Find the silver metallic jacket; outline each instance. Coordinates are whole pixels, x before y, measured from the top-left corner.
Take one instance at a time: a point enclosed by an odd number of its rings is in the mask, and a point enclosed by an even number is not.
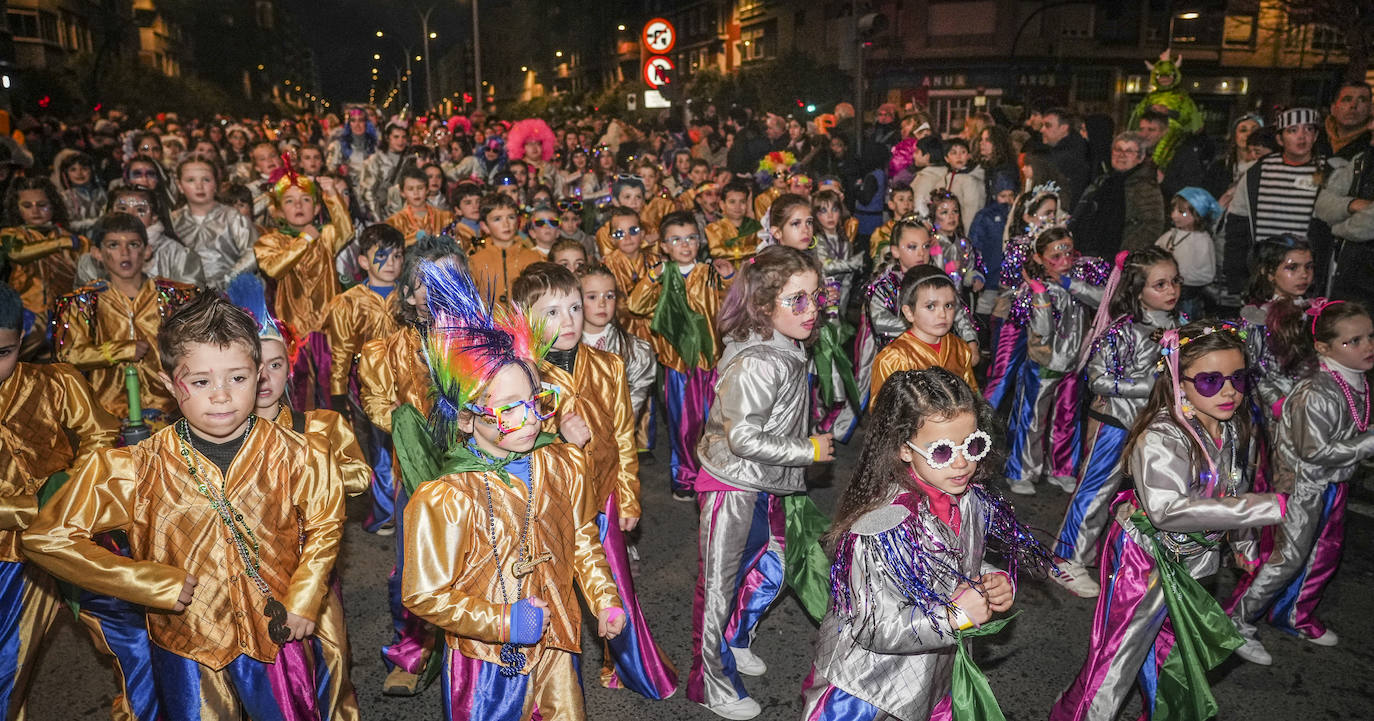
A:
[[[1121,426],[1129,429],[1145,406],[1154,384],[1160,353],[1160,344],[1152,335],[1158,331],[1177,327],[1177,323],[1169,313],[1162,311],[1146,311],[1143,321],[1125,322],[1113,328],[1098,340],[1086,367],[1086,372],[1090,390],[1097,396],[1093,403],[1093,410],[1116,419]]]
[[[1201,533],[1215,542],[1227,531],[1233,550],[1254,561],[1258,554],[1253,530],[1280,522],[1282,510],[1275,494],[1249,492],[1248,470],[1253,461],[1252,448],[1239,448],[1234,423],[1222,423],[1223,442],[1220,448],[1209,442],[1206,431],[1193,422],[1215,466],[1218,479],[1210,489],[1202,476],[1209,471],[1204,460],[1195,461],[1196,447],[1188,433],[1162,410],[1134,445],[1128,461],[1128,472],[1133,480],[1137,501],[1157,530],[1161,542],[1176,554],[1196,579],[1216,573],[1220,558],[1220,546],[1198,544],[1183,534]],[[1149,543],[1128,519],[1133,507],[1125,502],[1118,507],[1117,521],[1140,546],[1150,548]]]
[[[901,525],[912,513],[904,504],[892,503],[862,516],[850,529],[857,537],[850,569],[853,619],[833,608],[821,622],[815,655],[813,688],[827,682],[903,721],[927,721],[935,705],[949,692],[955,652],[955,637],[944,608],[935,608],[929,616],[911,603],[894,585],[883,567],[891,554],[883,547],[893,540],[883,535]],[[1000,570],[983,561],[987,524],[987,507],[972,489],[957,500],[961,521],[958,534],[932,514],[923,499],[915,521],[921,532],[922,552],[972,578]],[[947,571],[921,580],[949,601],[960,579]]]
[[[1300,379],[1282,371],[1271,347],[1266,320],[1269,303],[1262,306],[1248,305],[1242,308],[1240,315],[1243,327],[1247,330],[1246,339],[1246,357],[1248,366],[1255,373],[1256,383],[1255,391],[1265,418],[1271,418],[1271,409],[1276,402],[1286,397]]]
[[[804,468],[813,462],[814,449],[808,437],[809,402],[808,373],[810,360],[803,346],[777,332],[767,341],[754,334],[744,341],[728,341],[717,366],[716,396],[697,448],[702,467],[719,481],[744,489],[786,495],[805,492]]]
[[[612,325],[607,330],[601,349],[614,353],[622,358],[625,364],[632,408],[636,416],[644,409],[650,389],[653,385],[657,368],[655,355],[649,343],[643,339],[628,333],[617,326]]]
[[[391,181],[392,175],[400,160],[401,154],[380,149],[366,160],[361,177],[358,182],[363,210],[375,221],[380,222],[386,219],[387,190]]]
[[[255,272],[257,268],[253,247],[256,237],[256,229],[249,221],[229,206],[217,203],[202,219],[195,219],[186,206],[173,212],[171,218],[175,231],[181,242],[199,256],[206,281],[211,289],[222,290],[234,276],[244,272]]]
[[[1044,293],[1034,294],[1029,325],[1028,356],[1042,367],[1062,373],[1072,372],[1076,367],[1079,355],[1087,334],[1086,306],[1082,303],[1068,290],[1057,284],[1048,284]]]
[[[1276,490],[1304,499],[1320,495],[1328,484],[1348,481],[1358,467],[1359,462],[1374,455],[1374,433],[1359,432],[1345,395],[1329,371],[1319,369],[1295,385],[1286,400],[1274,434],[1273,483]],[[1367,401],[1361,387],[1351,388],[1356,409],[1363,419]]]

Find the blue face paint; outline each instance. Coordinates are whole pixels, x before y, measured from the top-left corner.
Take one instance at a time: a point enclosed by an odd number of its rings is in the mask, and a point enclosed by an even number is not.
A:
[[[374,267],[378,269],[386,263],[390,257],[394,249],[390,248],[379,248],[374,254],[373,263]]]

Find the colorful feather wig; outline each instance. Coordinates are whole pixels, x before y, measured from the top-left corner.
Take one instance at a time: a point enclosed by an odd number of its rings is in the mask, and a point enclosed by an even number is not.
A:
[[[260,340],[276,340],[282,342],[286,349],[289,361],[294,367],[300,347],[299,336],[290,325],[274,316],[268,308],[263,281],[254,273],[243,273],[232,278],[225,290],[225,294],[232,303],[247,312],[258,325],[258,335]]]
[[[275,170],[269,178],[271,185],[271,195],[275,203],[280,204],[282,198],[287,190],[292,187],[296,187],[315,198],[318,204],[320,200],[320,190],[318,184],[312,179],[297,172],[291,162],[290,154],[281,154],[282,166]]]
[[[499,370],[509,365],[520,364],[532,370],[552,347],[552,340],[544,340],[544,323],[530,320],[522,311],[498,305],[493,313],[489,295],[480,294],[467,270],[450,263],[424,262],[420,270],[432,319],[425,342],[425,353],[435,394],[430,421],[436,442],[447,447],[458,440],[457,421],[462,410],[481,396],[486,386]]]

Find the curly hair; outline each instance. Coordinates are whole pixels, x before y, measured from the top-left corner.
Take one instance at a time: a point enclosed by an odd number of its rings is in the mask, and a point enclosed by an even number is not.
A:
[[[49,204],[51,212],[51,223],[57,227],[64,227],[68,220],[66,207],[58,191],[49,178],[41,176],[17,178],[11,186],[5,199],[4,225],[9,226],[19,226],[24,224],[19,205],[19,196],[21,192],[38,190],[43,192]]]
[[[812,254],[784,246],[769,246],[744,263],[722,304],[717,320],[721,337],[741,341],[745,340],[754,332],[766,339],[771,339],[773,331],[771,316],[777,306],[778,294],[792,276],[808,272],[816,274],[818,282],[821,277],[821,266]]]
[[[1143,318],[1144,310],[1140,298],[1146,285],[1150,269],[1161,263],[1169,263],[1177,267],[1177,262],[1170,252],[1157,245],[1131,253],[1126,259],[1116,291],[1110,300],[1109,309],[1112,318],[1127,316],[1137,319]],[[1180,317],[1179,312],[1176,308],[1170,314],[1175,321]]]
[[[896,372],[886,380],[873,403],[872,417],[884,419],[867,433],[853,476],[838,504],[835,519],[823,540],[830,546],[845,535],[857,520],[867,513],[880,507],[896,492],[907,487],[908,467],[900,458],[900,448],[917,434],[927,420],[948,421],[964,413],[975,414],[980,431],[991,432],[994,428],[993,408],[958,377],[938,365],[929,369]],[[978,463],[972,482],[981,483],[995,476],[1002,465],[994,443],[993,450]]]

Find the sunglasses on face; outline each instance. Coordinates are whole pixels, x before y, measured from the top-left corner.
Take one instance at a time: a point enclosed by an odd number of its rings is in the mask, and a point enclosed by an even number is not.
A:
[[[778,299],[778,303],[784,307],[790,309],[794,315],[801,315],[807,312],[812,307],[819,309],[824,308],[827,302],[827,293],[822,289],[812,294],[800,292]]]
[[[554,416],[557,410],[559,394],[558,389],[551,387],[545,387],[530,399],[515,402],[497,407],[479,406],[471,403],[466,406],[468,410],[476,414],[486,423],[495,423],[500,434],[506,435],[522,429],[530,422],[531,418],[540,423]]]
[[[1248,391],[1250,383],[1250,375],[1248,369],[1241,369],[1230,375],[1224,375],[1219,372],[1209,372],[1197,374],[1191,377],[1185,376],[1182,379],[1193,383],[1195,388],[1201,396],[1209,398],[1219,394],[1228,380],[1236,391],[1243,394]]]
[[[930,468],[937,470],[943,469],[951,465],[954,461],[956,453],[961,453],[968,462],[978,462],[990,453],[991,439],[987,433],[978,430],[966,437],[962,443],[957,445],[950,439],[940,439],[930,444],[927,449],[923,449],[908,441],[907,446],[925,459]]]
[[[531,227],[536,228],[544,228],[557,227],[559,223],[555,220],[542,218],[531,221]]]
[[[641,226],[633,226],[627,230],[621,229],[614,230],[610,232],[610,237],[616,240],[623,239],[627,234],[631,236],[639,236],[642,232]]]
[[[583,203],[579,200],[559,200],[556,206],[560,212],[581,212],[583,209]]]
[[[682,244],[686,244],[690,243],[694,244],[699,243],[701,239],[700,235],[695,233],[685,236],[674,236],[663,239],[663,242],[671,247],[675,247]]]

